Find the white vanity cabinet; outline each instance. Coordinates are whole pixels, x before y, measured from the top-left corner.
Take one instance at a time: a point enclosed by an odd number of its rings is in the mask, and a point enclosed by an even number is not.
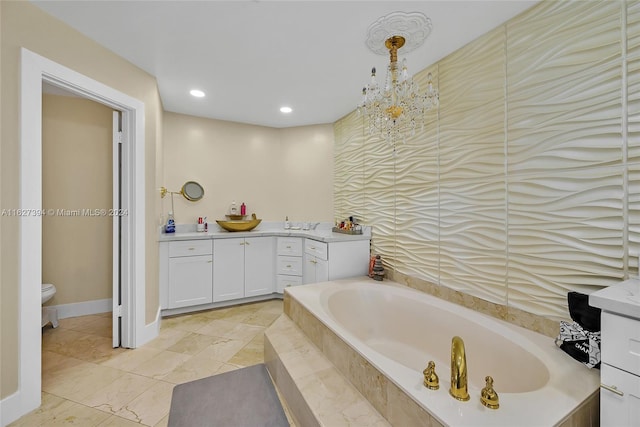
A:
[[[305,238],[304,249],[303,283],[306,284],[359,276],[367,275],[370,253],[370,245],[369,240],[365,240],[330,242],[323,242]]]
[[[297,286],[302,284],[303,266],[303,249],[302,245],[304,239],[299,237],[277,237],[276,280],[276,290],[279,294],[284,292],[284,288],[292,286]]]
[[[601,358],[600,425],[604,427],[640,427],[640,279],[630,279],[593,293],[589,297],[589,305],[602,309],[601,318]]]
[[[610,427],[640,426],[640,319],[634,319],[602,311],[601,372],[601,426]]]
[[[329,280],[328,243],[320,242],[310,239],[305,239],[304,263],[303,284],[316,283]]]
[[[275,291],[275,269],[274,265],[275,243],[274,237],[252,237],[250,238],[238,238],[218,239],[214,240],[215,264],[213,279],[213,302],[225,301],[247,297],[269,294]]]
[[[209,239],[205,241],[181,241],[169,242],[165,248],[168,252],[168,291],[166,297],[166,307],[170,309],[210,303],[212,302],[212,282],[213,266],[212,243]]]

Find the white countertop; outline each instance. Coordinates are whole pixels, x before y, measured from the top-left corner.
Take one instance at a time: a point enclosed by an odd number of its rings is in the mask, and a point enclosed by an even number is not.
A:
[[[630,317],[640,319],[640,279],[630,279],[595,292],[589,295],[589,305],[597,307],[605,311]]]
[[[208,223],[209,232],[197,232],[195,224],[177,224],[175,233],[164,233],[164,227],[161,228],[158,241],[162,242],[201,239],[216,239],[269,236],[286,237],[302,237],[327,243],[336,242],[367,240],[371,240],[371,227],[363,227],[363,234],[355,235],[332,232],[331,228],[333,224],[323,223],[317,226],[315,230],[304,230],[295,228],[287,229],[283,229],[282,222],[268,223],[263,222],[253,230],[245,232],[230,232],[222,229],[215,223]]]

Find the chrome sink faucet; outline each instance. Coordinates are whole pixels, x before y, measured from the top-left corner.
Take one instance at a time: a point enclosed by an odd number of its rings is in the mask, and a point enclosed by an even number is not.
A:
[[[467,369],[465,349],[464,343],[461,337],[455,335],[452,340],[451,349],[451,379],[450,394],[456,399],[462,401],[467,401],[471,398],[468,393],[467,382]]]

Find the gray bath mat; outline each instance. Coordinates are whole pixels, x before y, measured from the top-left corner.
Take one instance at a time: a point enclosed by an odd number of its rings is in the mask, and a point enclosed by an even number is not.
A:
[[[270,377],[264,363],[248,367],[183,384],[177,385],[173,391],[168,423],[168,427],[288,427],[289,425]]]

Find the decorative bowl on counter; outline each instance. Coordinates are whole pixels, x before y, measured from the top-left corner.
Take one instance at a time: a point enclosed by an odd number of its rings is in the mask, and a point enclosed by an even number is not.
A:
[[[226,216],[229,220],[233,220],[235,221],[240,220],[244,220],[244,219],[246,215],[238,215],[240,214],[235,215],[227,214]]]
[[[244,231],[249,231],[253,229],[261,223],[261,219],[257,219],[255,214],[256,213],[252,214],[252,219],[248,220],[232,220],[234,219],[226,220],[216,220],[217,223],[224,229],[231,232]]]

